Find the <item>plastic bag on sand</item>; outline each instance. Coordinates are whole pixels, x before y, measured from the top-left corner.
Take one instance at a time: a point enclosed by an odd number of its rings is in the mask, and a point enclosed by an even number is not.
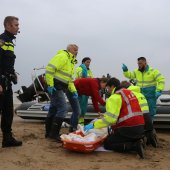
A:
[[[97,140],[98,138],[106,136],[108,134],[107,129],[107,128],[96,129],[92,129],[87,132],[84,131],[84,126],[78,125],[78,129],[77,132],[82,132],[84,136],[80,135],[80,133],[76,133],[78,134],[74,133],[64,134],[60,136],[62,140],[74,141],[81,142],[93,142]]]
[[[79,142],[92,142],[96,141],[97,137],[94,133],[91,133],[85,136],[84,137],[78,134],[75,134],[71,133],[67,135],[65,134],[64,134],[60,136],[62,140],[76,141]]]

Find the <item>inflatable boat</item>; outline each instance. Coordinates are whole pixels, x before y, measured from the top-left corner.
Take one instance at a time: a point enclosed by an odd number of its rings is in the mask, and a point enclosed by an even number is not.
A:
[[[24,119],[30,119],[43,120],[46,118],[48,111],[50,102],[48,94],[45,91],[44,74],[38,75],[37,77],[36,73],[37,69],[34,69],[34,72],[32,76],[33,83],[28,87],[22,86],[20,90],[17,91],[18,96],[16,97],[23,103],[16,107],[15,109],[15,113],[20,117]],[[158,98],[157,103],[157,113],[155,117],[154,122],[155,126],[157,126],[165,128],[170,128],[170,91],[163,91],[161,96]],[[87,108],[87,112],[85,116],[85,120],[89,121],[98,117],[98,113],[94,113],[94,109],[91,101],[89,99],[89,103]],[[68,102],[68,113],[65,118],[66,121],[70,119],[72,112],[71,106],[70,106]],[[105,112],[105,108],[101,106],[100,108],[103,113]]]

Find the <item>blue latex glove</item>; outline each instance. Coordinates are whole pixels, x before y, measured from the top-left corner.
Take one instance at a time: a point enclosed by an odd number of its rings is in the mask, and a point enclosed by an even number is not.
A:
[[[128,69],[126,65],[124,64],[122,64],[122,69],[124,72],[128,71]]]
[[[78,98],[78,93],[77,92],[73,92],[72,95],[73,98],[76,99]]]
[[[156,97],[157,99],[160,95],[161,97],[162,92],[161,91],[157,91],[156,93]]]
[[[84,126],[84,131],[88,132],[89,130],[94,128],[94,126],[91,122],[90,124]]]
[[[52,86],[48,86],[47,89],[48,92],[51,96],[55,90],[56,92],[56,88]]]
[[[87,68],[85,64],[81,64],[80,66],[82,69],[82,76],[83,78],[87,77]]]

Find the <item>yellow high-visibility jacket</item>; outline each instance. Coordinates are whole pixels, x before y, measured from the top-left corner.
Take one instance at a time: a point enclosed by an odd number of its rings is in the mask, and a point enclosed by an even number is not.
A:
[[[94,123],[94,128],[101,128],[108,127],[113,124],[117,122],[120,112],[120,111],[122,104],[122,99],[120,94],[118,94],[114,93],[115,89],[112,91],[112,95],[107,99],[106,106],[106,111],[103,115],[103,118],[99,119],[97,119]]]
[[[76,91],[76,89],[73,82],[73,77],[74,73],[75,65],[77,62],[77,61],[74,55],[69,52],[65,50],[59,50],[57,54],[51,59],[46,67],[46,71],[45,75],[46,81],[48,86],[54,86],[54,79],[56,79],[68,85],[68,89],[72,92]]]
[[[165,84],[165,80],[164,76],[160,73],[158,69],[154,69],[150,67],[149,68],[148,64],[144,72],[142,72],[137,69],[133,70],[135,71],[129,72],[131,71],[126,71],[123,73],[125,77],[129,78],[130,79],[135,79],[137,80],[137,84],[135,84],[141,88],[144,88],[150,90],[152,90],[152,87],[155,87],[156,89],[156,91],[162,91],[164,88]]]
[[[82,78],[82,69],[83,71],[82,67],[77,67],[76,70],[76,79],[81,78]],[[91,70],[89,69],[87,69],[87,77],[92,78],[93,78],[93,75]]]

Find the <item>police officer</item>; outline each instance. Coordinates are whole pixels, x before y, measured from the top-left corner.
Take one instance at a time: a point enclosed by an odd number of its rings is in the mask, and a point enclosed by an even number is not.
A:
[[[21,141],[17,141],[12,135],[12,131],[13,113],[13,98],[12,83],[17,85],[17,77],[15,73],[14,65],[16,56],[15,57],[14,50],[14,45],[13,41],[16,37],[15,36],[19,31],[19,25],[18,18],[14,16],[7,16],[4,20],[4,26],[5,30],[3,34],[0,35],[0,101],[1,121],[1,129],[3,134],[2,147],[21,146],[22,142]]]

